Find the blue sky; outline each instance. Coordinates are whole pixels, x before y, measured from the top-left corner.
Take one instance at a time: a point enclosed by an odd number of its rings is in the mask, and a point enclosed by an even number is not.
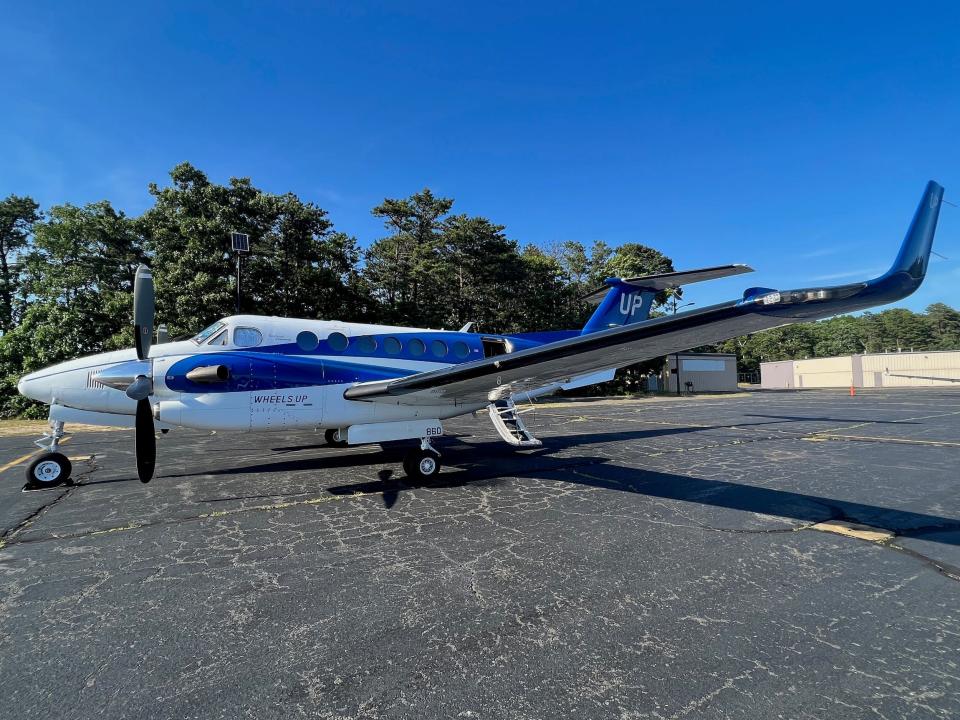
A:
[[[566,239],[644,242],[669,254],[679,269],[746,261],[757,273],[688,288],[687,297],[701,305],[736,297],[746,285],[785,287],[844,282],[878,273],[890,263],[927,179],[936,179],[947,188],[946,199],[960,204],[960,7],[953,3],[751,3],[475,3],[472,9],[453,3],[16,3],[3,0],[0,48],[4,87],[0,127],[0,194],[31,194],[44,205],[107,199],[132,215],[148,206],[147,182],[164,182],[172,165],[188,159],[218,181],[245,175],[267,191],[291,191],[326,208],[337,226],[367,244],[384,232],[368,211],[383,198],[405,196],[425,186],[456,199],[455,210],[490,217],[522,243],[545,245]],[[960,209],[946,206],[934,248],[950,260],[934,259],[925,286],[903,304],[916,310],[938,300],[960,307]]]

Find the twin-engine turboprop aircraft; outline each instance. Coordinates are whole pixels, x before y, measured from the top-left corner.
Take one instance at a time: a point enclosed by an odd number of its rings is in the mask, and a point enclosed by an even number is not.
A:
[[[58,451],[66,422],[135,427],[137,467],[140,480],[147,483],[155,472],[156,430],[182,427],[234,431],[259,431],[297,428],[326,430],[326,441],[335,446],[405,440],[417,441],[403,462],[407,475],[427,479],[440,471],[440,457],[431,441],[443,434],[442,420],[487,408],[495,428],[506,442],[516,446],[539,445],[515,410],[514,402],[611,379],[616,368],[744,334],[894,302],[914,292],[925,276],[944,189],[932,180],[927,187],[891,270],[876,279],[841,286],[783,291],[753,287],[737,300],[650,320],[649,311],[657,293],[680,285],[752,271],[743,264],[625,279],[607,279],[608,287],[589,296],[599,306],[582,330],[506,335],[448,331],[244,315],[223,318],[187,341],[153,345],[154,292],[151,272],[143,265],[137,271],[134,293],[135,349],[101,354],[66,362],[23,377],[17,386],[22,394],[50,405],[51,432],[36,443],[46,450],[27,467],[28,482],[35,487],[59,484],[71,475],[70,461]]]

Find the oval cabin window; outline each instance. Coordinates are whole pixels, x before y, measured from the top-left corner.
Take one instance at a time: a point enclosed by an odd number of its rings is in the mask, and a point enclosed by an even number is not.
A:
[[[458,341],[453,344],[453,348],[455,356],[459,359],[465,359],[469,354],[470,350],[467,344],[461,341]]]
[[[408,344],[408,348],[412,356],[419,356],[423,355],[426,351],[426,347],[422,340],[415,338],[410,340]]]
[[[385,338],[383,343],[385,351],[389,354],[396,355],[402,351],[402,344],[397,338],[391,337]]]
[[[344,351],[347,347],[348,341],[345,335],[339,332],[334,332],[328,336],[327,341],[330,348],[335,351],[340,352]]]
[[[315,333],[308,331],[301,331],[296,338],[296,343],[299,348],[304,351],[313,351],[319,346],[319,339]]]
[[[355,340],[355,346],[360,352],[367,353],[373,353],[377,347],[376,339],[370,336],[361,336]]]
[[[448,349],[447,344],[440,340],[434,340],[431,344],[431,351],[432,355],[438,358],[444,357],[448,354]]]

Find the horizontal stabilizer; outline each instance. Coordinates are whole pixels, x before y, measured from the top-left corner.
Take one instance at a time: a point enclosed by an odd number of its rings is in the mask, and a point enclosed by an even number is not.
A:
[[[675,272],[621,279],[621,283],[640,289],[660,291],[694,283],[747,273],[755,271],[750,267],[744,264],[731,264],[722,266]],[[607,294],[609,286],[597,289],[582,299],[593,304],[598,304]]]

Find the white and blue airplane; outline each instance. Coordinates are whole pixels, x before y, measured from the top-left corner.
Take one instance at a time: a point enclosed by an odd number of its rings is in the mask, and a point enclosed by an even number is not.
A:
[[[753,286],[736,300],[664,317],[648,317],[656,293],[682,285],[752,271],[743,264],[625,279],[613,278],[588,298],[599,305],[583,329],[506,335],[360,324],[332,321],[241,315],[223,318],[187,341],[153,344],[154,294],[152,275],[144,265],[137,270],[134,292],[135,348],[68,361],[22,377],[17,387],[23,395],[50,405],[51,432],[36,443],[45,450],[30,463],[26,475],[32,487],[54,486],[69,478],[72,464],[58,449],[67,423],[134,427],[138,475],[143,483],[152,479],[156,458],[156,431],[179,427],[248,432],[287,429],[325,429],[328,443],[338,446],[405,440],[416,442],[404,460],[405,473],[419,480],[437,475],[441,457],[431,442],[443,434],[442,420],[486,409],[501,438],[515,446],[539,445],[518,416],[514,402],[610,380],[617,368],[739,335],[895,302],[915,291],[925,276],[944,189],[932,180],[927,186],[892,268],[879,278],[840,286],[781,291]]]

